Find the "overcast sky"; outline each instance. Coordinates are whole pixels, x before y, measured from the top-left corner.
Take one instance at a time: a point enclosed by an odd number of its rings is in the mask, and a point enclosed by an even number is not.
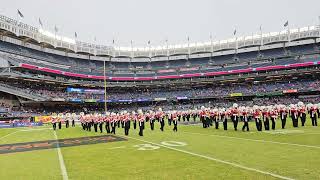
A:
[[[134,46],[145,46],[150,39],[152,45],[164,44],[167,37],[169,44],[183,43],[187,42],[187,37],[190,36],[190,42],[203,41],[209,41],[211,33],[213,38],[219,40],[232,37],[234,29],[237,28],[237,36],[248,35],[258,32],[261,24],[263,32],[280,31],[284,29],[283,24],[288,20],[291,28],[301,27],[319,24],[318,16],[320,15],[320,0],[86,0],[1,0],[0,14],[16,19],[19,8],[25,17],[21,20],[26,23],[37,27],[39,26],[38,19],[40,17],[44,25],[44,29],[54,32],[55,24],[59,30],[58,34],[69,37],[74,37],[74,32],[77,32],[79,40],[90,42],[94,42],[95,36],[98,44],[112,44],[112,39],[115,39],[116,45],[129,46],[132,39]]]

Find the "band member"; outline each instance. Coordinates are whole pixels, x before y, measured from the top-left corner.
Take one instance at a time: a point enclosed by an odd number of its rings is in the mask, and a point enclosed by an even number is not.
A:
[[[160,123],[160,130],[163,131],[164,131],[165,122],[164,119],[164,114],[161,108],[159,108],[159,110],[156,115],[156,116],[158,119]]]
[[[312,124],[312,126],[317,126],[317,113],[318,109],[317,105],[309,104],[309,111],[310,117]]]
[[[269,131],[270,129],[270,124],[269,120],[270,116],[269,112],[268,108],[269,109],[267,106],[263,106],[262,108],[263,112],[262,110],[262,115],[264,126],[266,131]]]
[[[204,106],[203,107],[202,105],[201,110],[199,113],[200,117],[200,121],[202,122],[203,126],[203,128],[207,128],[206,121],[205,123],[206,119],[206,110]]]
[[[137,116],[134,110],[133,112],[132,110],[131,119],[133,122],[134,129],[136,129],[137,125]]]
[[[244,122],[242,129],[242,131],[245,131],[245,128],[248,132],[249,130],[248,117],[249,115],[248,110],[248,106],[247,108],[243,108],[242,111],[241,115],[242,113],[243,124]]]
[[[94,130],[96,133],[98,129],[99,119],[98,115],[96,112],[93,117],[93,120]]]
[[[106,112],[104,118],[103,116],[104,119],[106,132],[109,134],[110,132],[110,120],[111,120],[110,116],[110,112]]]
[[[111,133],[115,134],[116,132],[117,121],[117,117],[116,113],[111,113],[111,129],[112,127]]]
[[[101,134],[103,131],[103,119],[102,114],[99,113],[98,116],[98,124],[100,132]]]
[[[78,117],[76,113],[73,113],[71,114],[72,118],[72,127],[75,127],[75,121],[78,120]]]
[[[154,128],[155,118],[159,123],[159,117],[158,116],[154,114],[154,112],[150,110],[149,113],[148,113],[144,116],[146,116],[146,122],[149,121],[150,121],[149,124],[150,122],[150,127],[153,132]]]
[[[56,113],[53,113],[51,117],[51,121],[53,128],[53,130],[56,130],[56,126],[57,120],[58,118]]]
[[[177,128],[178,121],[177,120],[177,112],[175,111],[173,112],[172,113],[172,119],[174,127],[173,130],[175,132],[177,132],[178,129]]]
[[[224,130],[227,130],[227,120],[230,115],[231,115],[231,111],[229,110],[225,110],[225,108],[223,108],[221,109],[221,113],[223,113],[224,114],[222,118],[223,120],[223,124]]]
[[[129,114],[128,114],[126,110],[124,113],[124,123],[125,135],[128,136],[129,135],[129,131],[131,123]]]
[[[237,127],[239,119],[238,120],[239,116],[238,104],[234,103],[233,106],[232,110],[231,111],[232,115],[231,118],[234,126],[234,130],[237,131]]]
[[[213,111],[213,117],[214,115],[213,119],[215,124],[215,129],[219,129],[219,122],[221,118],[221,115],[218,109],[216,107]]]
[[[282,129],[284,129],[286,125],[287,114],[288,112],[287,107],[284,105],[279,105],[279,113],[281,121],[281,125]]]
[[[292,104],[289,106],[291,107],[290,112],[293,125],[293,127],[298,127],[298,110],[296,106]]]
[[[85,118],[84,112],[80,112],[80,115],[79,120],[80,118],[81,125],[84,131],[85,129],[86,131]]]
[[[61,129],[62,125],[62,121],[64,121],[64,117],[63,113],[59,113],[58,116],[58,128]]]
[[[306,121],[306,108],[303,102],[298,102],[298,117],[300,117],[301,121],[301,126],[304,126]]]
[[[317,107],[317,113],[319,119],[320,117],[320,103],[316,104],[318,105],[314,105]]]
[[[170,127],[173,120],[172,118],[174,118],[172,116],[173,112],[171,111],[169,111],[167,115],[168,123],[168,124]]]
[[[86,122],[86,129],[87,131],[91,131],[92,121],[92,117],[94,117],[90,114],[87,114],[85,118]]]
[[[195,108],[192,112],[191,116],[192,116],[194,122],[195,122],[198,114],[197,112],[199,111],[196,109]]]
[[[271,106],[269,110],[270,112],[271,125],[271,129],[274,130],[275,130],[276,122],[276,120],[278,116],[276,108]]]
[[[189,123],[191,115],[191,110],[187,110],[189,111],[186,111],[186,119]]]
[[[262,123],[261,116],[262,114],[258,106],[253,106],[253,112],[254,110],[253,117],[255,120],[257,131],[262,131]]]
[[[143,114],[142,110],[138,110],[138,115],[139,129],[139,136],[143,136],[144,124],[144,118],[145,118]]]
[[[66,113],[65,118],[65,123],[67,129],[69,127],[69,123],[71,120],[71,113]]]

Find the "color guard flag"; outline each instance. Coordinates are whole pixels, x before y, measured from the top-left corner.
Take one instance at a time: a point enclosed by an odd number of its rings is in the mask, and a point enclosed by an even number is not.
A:
[[[18,15],[22,18],[24,18],[24,16],[18,8],[17,11]]]

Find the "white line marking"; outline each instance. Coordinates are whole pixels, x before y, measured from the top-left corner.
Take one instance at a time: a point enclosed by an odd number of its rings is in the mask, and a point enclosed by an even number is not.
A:
[[[31,129],[21,130],[18,131],[22,132],[35,131],[39,131],[51,129],[53,128],[42,128],[40,129]]]
[[[293,178],[291,178],[283,176],[269,172],[260,170],[257,169],[244,166],[243,165],[230,162],[222,160],[207,156],[191,152],[179,149],[172,147],[167,146],[144,140],[143,140],[136,138],[126,136],[126,138],[128,138],[143,142],[152,144],[163,147],[169,149],[181,152],[195,156],[197,156],[203,158],[221,163],[230,165],[231,166],[240,168],[251,171],[257,172],[263,174],[272,176],[278,178],[288,180],[293,180]],[[123,135],[122,137],[124,137]]]
[[[125,146],[121,146],[117,147],[107,148],[108,149],[118,149],[125,148]]]
[[[20,131],[14,131],[16,132],[12,132],[4,136],[0,137],[0,141],[1,140],[9,136],[18,132]]]
[[[53,131],[53,133],[57,142],[57,151],[59,159],[60,166],[61,172],[63,179],[64,180],[68,180],[68,176],[64,161],[61,151],[58,139],[55,131]]]
[[[265,140],[256,139],[252,139],[236,137],[229,136],[217,135],[211,134],[195,133],[186,132],[182,132],[180,133],[191,134],[199,135],[210,136],[226,138],[242,140],[257,142],[267,143],[278,144],[285,145],[296,146],[309,148],[313,148],[320,149],[320,146],[307,145],[301,144],[289,143],[273,141]]]
[[[28,130],[18,130],[10,133],[4,136],[0,137],[0,141],[1,140],[11,135],[19,132],[23,132],[36,131],[45,130],[50,129],[52,128],[47,128],[45,129]]]

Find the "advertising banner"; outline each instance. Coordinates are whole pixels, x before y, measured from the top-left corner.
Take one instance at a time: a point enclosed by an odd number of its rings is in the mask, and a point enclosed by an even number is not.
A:
[[[241,93],[231,93],[230,96],[232,97],[243,96],[243,94]]]
[[[86,99],[83,101],[90,103],[96,103],[98,101],[95,99]]]
[[[13,126],[13,124],[11,123],[0,123],[0,128],[12,128]]]
[[[283,90],[283,93],[297,93],[298,92],[297,89],[291,89],[287,90]]]
[[[80,99],[72,98],[74,99],[69,99],[70,102],[82,102],[82,100]]]
[[[154,98],[154,101],[166,101],[168,99],[166,98]]]
[[[35,122],[50,123],[51,123],[51,117],[49,116],[35,116]]]
[[[22,127],[37,126],[41,126],[44,124],[41,122],[15,122],[14,124],[13,122],[13,127]]]

